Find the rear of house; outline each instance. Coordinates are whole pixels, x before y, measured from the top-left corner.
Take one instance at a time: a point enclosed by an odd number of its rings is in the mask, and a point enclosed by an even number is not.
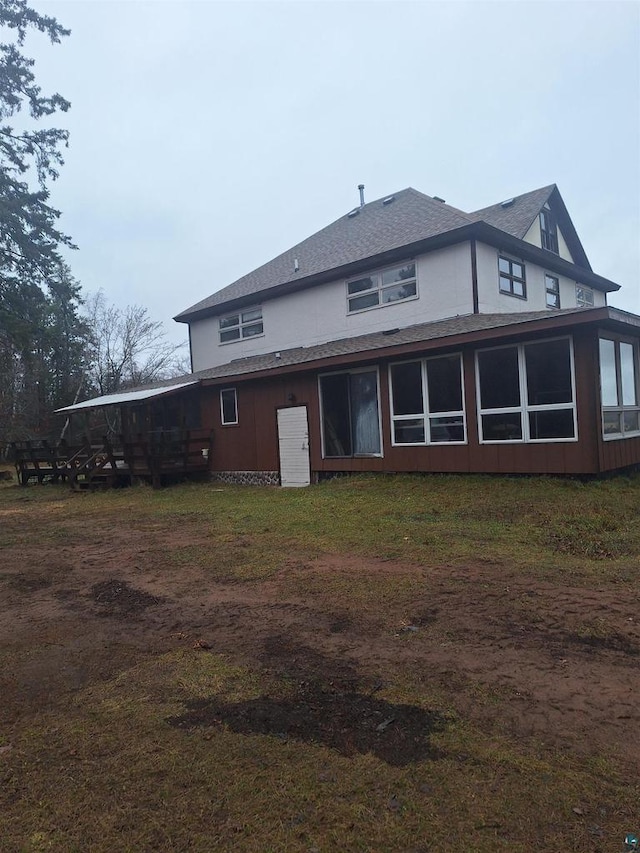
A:
[[[640,463],[639,317],[607,306],[607,295],[620,287],[593,272],[556,186],[549,186],[469,214],[410,189],[356,208],[307,240],[183,312],[176,319],[189,325],[193,373],[179,381],[192,383],[174,394],[154,393],[142,402],[120,397],[124,435],[151,429],[207,429],[214,434],[208,469],[216,479],[303,485],[339,471],[598,474]],[[100,398],[81,405],[101,406]]]

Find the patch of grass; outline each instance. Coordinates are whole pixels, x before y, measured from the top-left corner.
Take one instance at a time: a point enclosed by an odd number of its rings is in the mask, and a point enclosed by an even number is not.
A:
[[[638,782],[619,756],[589,743],[586,754],[508,732],[500,714],[522,695],[505,681],[489,683],[453,662],[456,645],[475,628],[474,593],[489,589],[500,605],[476,637],[478,656],[494,636],[534,645],[539,635],[583,656],[637,654],[634,635],[601,611],[546,616],[549,604],[570,585],[588,587],[588,596],[640,581],[640,477],[587,483],[549,478],[365,476],[331,481],[303,491],[185,484],[156,492],[147,487],[75,496],[64,486],[0,487],[0,555],[2,590],[26,605],[62,581],[79,590],[63,620],[8,637],[0,653],[0,677],[6,702],[0,741],[0,802],[3,852],[245,851],[249,853],[329,851],[573,851],[614,849],[637,818]],[[92,581],[84,581],[81,563],[115,551],[115,563],[130,565],[130,587],[161,596],[149,577],[171,579],[172,617],[160,616],[161,604],[137,614],[149,620],[143,642],[125,620],[91,638]],[[235,611],[212,604],[181,621],[182,573],[203,588],[222,587],[224,607],[252,594],[242,632],[263,631],[256,654],[234,652]],[[393,734],[399,707],[409,720],[438,722],[415,731],[415,760],[394,764],[379,746]],[[203,625],[215,638],[221,611],[231,628],[225,654],[192,646]],[[54,666],[61,670],[39,706],[19,691],[36,688]],[[470,603],[467,619],[452,620],[445,595],[457,601],[462,590]],[[331,653],[324,670],[312,638],[321,632]],[[266,588],[276,590],[255,627],[250,621]],[[537,580],[544,594],[529,598],[526,583],[511,591],[511,580]],[[279,595],[300,622],[279,623]],[[368,640],[387,639],[384,654],[365,655]],[[307,711],[317,728],[300,736],[295,727]],[[66,549],[81,558],[69,583]],[[25,552],[38,555],[29,574],[19,566]],[[190,632],[175,640],[169,620],[174,618]],[[424,657],[431,647],[445,650],[428,669]],[[361,665],[350,652],[358,644]],[[417,633],[401,632],[414,621]],[[290,730],[279,728],[290,713]],[[436,610],[432,598],[443,590]]]
[[[432,736],[439,757],[400,767],[386,764],[371,754],[342,755],[318,743],[267,735],[239,735],[224,724],[186,730],[171,728],[166,719],[182,707],[181,696],[205,695],[233,701],[278,691],[277,683],[258,683],[253,673],[216,656],[177,653],[147,661],[104,684],[79,692],[65,712],[43,715],[22,732],[3,761],[1,801],[14,817],[2,836],[5,850],[125,851],[154,850],[306,851],[311,848],[361,851],[404,850],[416,838],[438,850],[518,851],[594,849],[589,829],[596,823],[609,838],[617,838],[619,814],[633,814],[639,792],[603,761],[584,764],[562,754],[544,754],[497,736],[489,740],[465,719],[449,716],[446,728]]]

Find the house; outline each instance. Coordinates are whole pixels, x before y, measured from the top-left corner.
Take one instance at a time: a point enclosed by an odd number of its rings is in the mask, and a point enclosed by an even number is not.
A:
[[[176,320],[188,325],[193,374],[162,386],[143,403],[129,394],[119,395],[125,433],[157,426],[207,427],[214,431],[209,471],[218,479],[301,485],[340,471],[598,474],[640,463],[639,351],[640,317],[607,306],[607,296],[620,286],[594,272],[555,184],[470,213],[409,188],[365,204],[361,194],[361,204],[293,248],[178,314]],[[100,398],[80,405],[100,406]]]

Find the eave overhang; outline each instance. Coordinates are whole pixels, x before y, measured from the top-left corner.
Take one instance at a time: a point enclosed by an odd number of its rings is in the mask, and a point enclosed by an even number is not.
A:
[[[273,377],[311,371],[332,369],[352,365],[358,365],[411,356],[434,351],[448,351],[458,349],[464,346],[493,342],[505,343],[531,336],[550,336],[590,325],[621,332],[636,329],[640,338],[640,317],[608,307],[579,310],[569,314],[551,313],[547,316],[531,319],[516,320],[504,325],[467,331],[393,345],[381,346],[315,358],[310,352],[308,360],[301,360],[291,364],[278,364],[274,357],[274,362],[271,366],[211,377],[201,376],[202,387],[218,386],[232,382],[253,381]]]
[[[528,243],[484,222],[479,221],[418,241],[347,264],[275,286],[235,299],[230,299],[212,306],[192,311],[188,309],[172,318],[177,322],[188,323],[227,313],[277,297],[296,292],[343,278],[347,278],[380,266],[414,258],[415,256],[475,239],[524,260],[533,262],[546,269],[603,292],[614,292],[620,290],[620,285],[568,261],[553,253]]]

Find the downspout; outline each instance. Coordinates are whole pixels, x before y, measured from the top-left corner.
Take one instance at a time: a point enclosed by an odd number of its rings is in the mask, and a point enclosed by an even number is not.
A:
[[[189,346],[190,366],[190,370],[192,374],[194,372],[193,361],[192,339],[191,332],[191,325],[189,322],[188,327],[188,338]]]
[[[474,237],[470,241],[471,263],[472,289],[473,314],[479,314],[479,309],[478,279],[477,274],[477,262],[476,241]]]

